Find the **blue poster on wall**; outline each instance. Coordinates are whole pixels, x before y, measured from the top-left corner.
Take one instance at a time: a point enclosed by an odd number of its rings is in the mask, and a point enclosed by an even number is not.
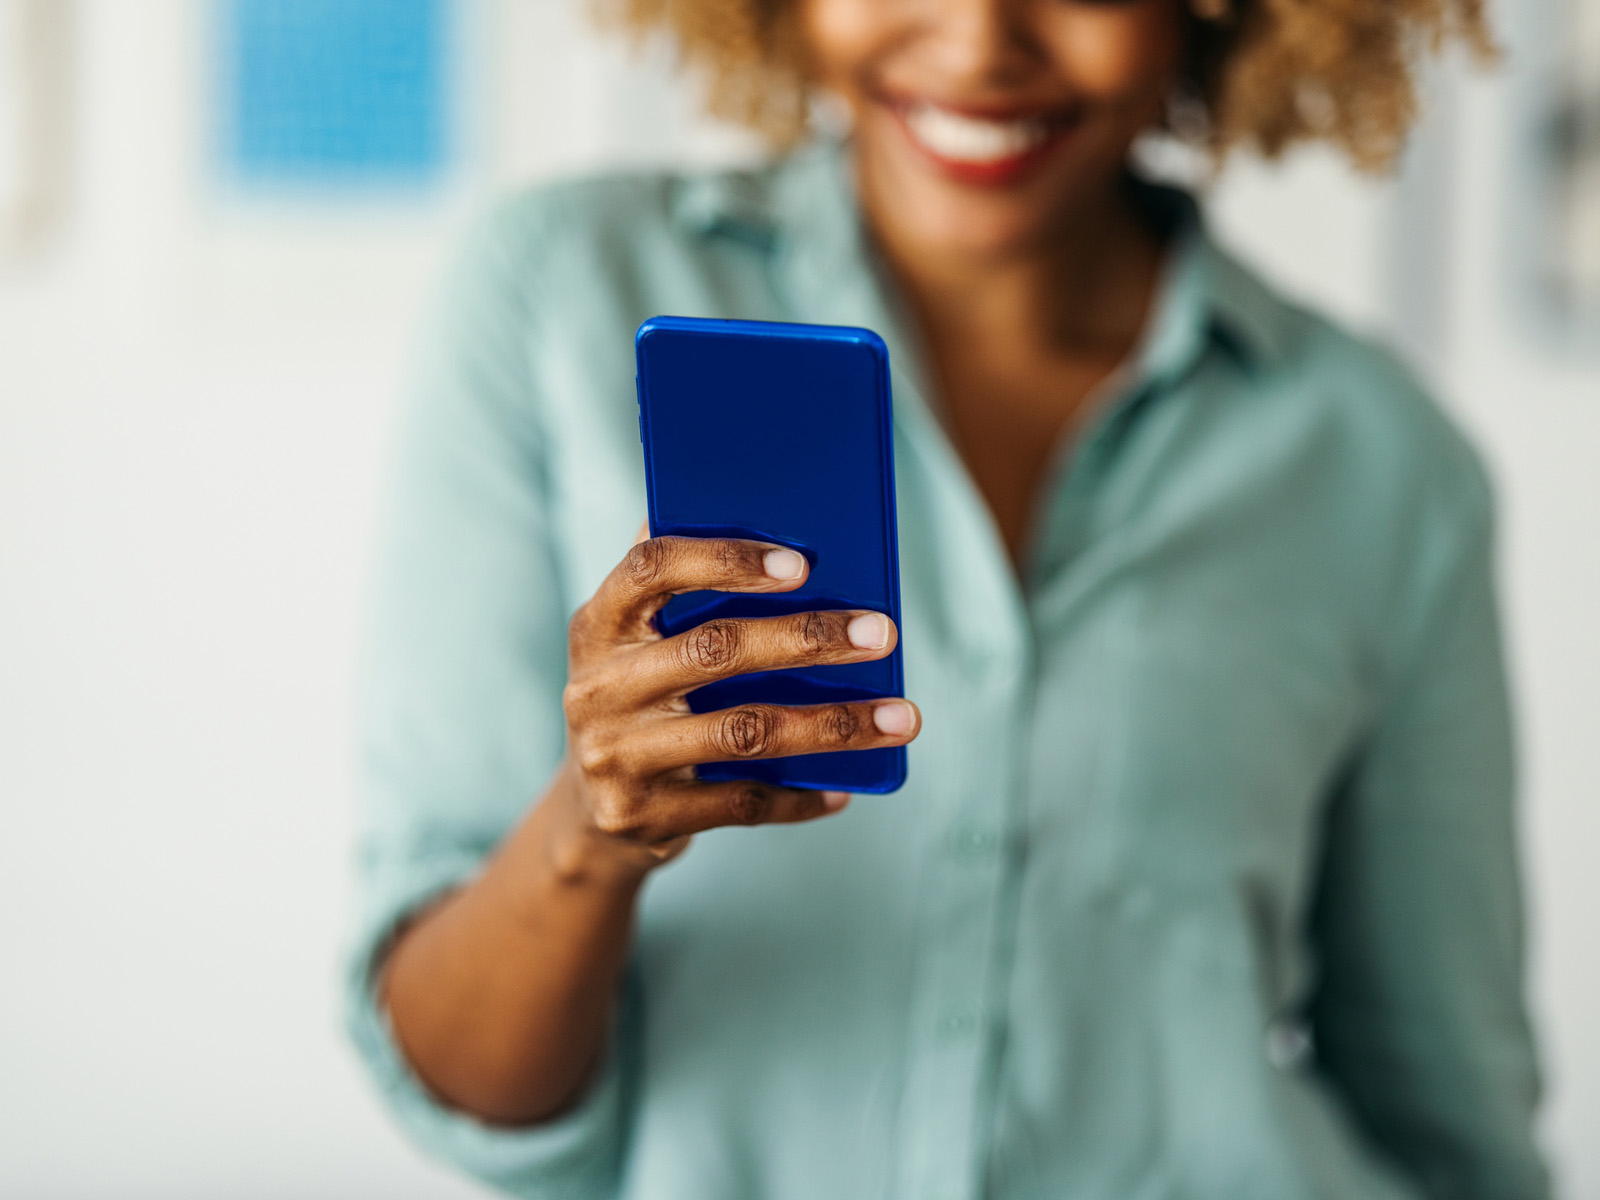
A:
[[[440,177],[453,158],[456,122],[453,111],[453,5],[447,0],[220,0],[222,153],[227,170],[247,185],[424,185]]]

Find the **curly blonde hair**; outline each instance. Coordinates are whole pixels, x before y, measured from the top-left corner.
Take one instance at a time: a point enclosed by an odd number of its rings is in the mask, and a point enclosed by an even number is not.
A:
[[[1179,138],[1205,146],[1216,163],[1240,146],[1272,159],[1297,143],[1322,139],[1340,147],[1357,167],[1374,172],[1392,164],[1419,110],[1414,68],[1424,52],[1437,52],[1452,40],[1463,42],[1481,63],[1497,55],[1480,0],[1187,0],[1188,57],[1168,125]],[[757,129],[779,147],[799,141],[807,131],[810,88],[794,0],[600,0],[602,19],[641,34],[667,32],[686,63],[705,74],[710,112]]]

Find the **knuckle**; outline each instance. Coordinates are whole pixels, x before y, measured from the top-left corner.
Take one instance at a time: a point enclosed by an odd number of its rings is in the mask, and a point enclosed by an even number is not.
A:
[[[610,797],[596,804],[592,817],[595,828],[605,835],[622,840],[634,841],[643,839],[647,831],[642,807],[626,797]]]
[[[736,541],[723,539],[715,541],[710,546],[711,556],[716,566],[721,572],[730,574],[749,567],[749,552],[746,546]]]
[[[719,749],[740,757],[760,757],[767,753],[774,743],[776,732],[776,723],[771,714],[759,708],[735,708],[723,714],[718,721],[716,737]]]
[[[819,656],[829,650],[837,640],[837,622],[827,614],[819,612],[812,612],[804,615],[800,622],[797,635],[800,649],[807,655],[813,657]]]
[[[579,769],[591,779],[616,783],[629,779],[637,773],[637,756],[627,740],[627,728],[608,728],[609,723],[583,730],[574,738],[571,754]]]
[[[591,603],[585,603],[577,608],[570,617],[567,626],[567,637],[569,650],[575,649],[588,640],[593,622]]]
[[[666,569],[671,554],[662,539],[652,539],[633,545],[624,558],[622,564],[623,571],[631,584],[641,589],[648,589],[658,584]]]
[[[861,729],[862,724],[859,713],[849,705],[845,704],[828,705],[820,715],[823,735],[829,741],[835,743],[848,743],[855,739]]]
[[[690,667],[703,672],[718,671],[731,665],[737,658],[740,648],[739,627],[729,621],[713,619],[684,635],[683,652]]]
[[[770,789],[754,784],[735,787],[728,796],[728,811],[732,822],[736,824],[749,825],[762,824],[770,818],[776,800]]]
[[[617,774],[621,767],[621,759],[614,744],[607,739],[586,739],[574,747],[574,757],[581,771],[590,778],[604,778]]]
[[[593,711],[601,689],[595,676],[585,674],[570,678],[563,690],[562,697],[563,710],[570,723],[579,723]]]

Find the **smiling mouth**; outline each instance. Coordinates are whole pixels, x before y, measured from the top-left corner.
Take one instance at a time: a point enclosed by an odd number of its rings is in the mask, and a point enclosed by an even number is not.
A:
[[[1001,117],[964,113],[926,102],[918,101],[895,106],[895,112],[912,143],[949,174],[973,182],[1005,182],[1015,178],[1037,162],[1077,124],[1076,113],[1067,112]]]

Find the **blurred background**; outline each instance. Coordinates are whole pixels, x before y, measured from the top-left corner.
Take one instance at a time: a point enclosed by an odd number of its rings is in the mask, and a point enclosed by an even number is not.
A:
[[[0,0],[0,1195],[28,1200],[62,1197],[469,1197],[479,1190],[422,1162],[387,1124],[341,1041],[334,984],[350,901],[352,761],[349,685],[379,479],[418,307],[464,221],[504,189],[596,166],[748,157],[758,149],[741,133],[706,123],[660,47],[634,53],[595,34],[575,0]],[[1503,501],[1502,570],[1522,728],[1524,852],[1530,881],[1534,997],[1550,1071],[1545,1134],[1567,1198],[1600,1199],[1600,467],[1600,0],[1500,0],[1496,17],[1510,54],[1488,75],[1449,61],[1428,79],[1427,117],[1396,179],[1363,180],[1320,151],[1271,167],[1241,159],[1209,190],[1212,219],[1228,241],[1282,285],[1400,347],[1487,452]]]

